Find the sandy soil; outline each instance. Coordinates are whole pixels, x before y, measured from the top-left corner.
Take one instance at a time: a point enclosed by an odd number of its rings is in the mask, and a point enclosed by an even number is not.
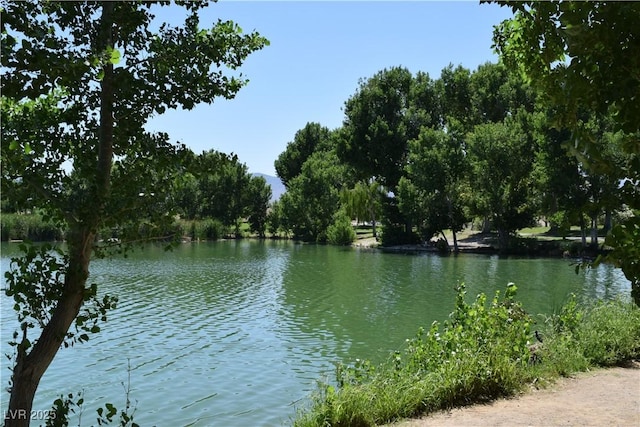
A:
[[[547,389],[535,390],[512,399],[501,399],[485,405],[476,405],[432,414],[423,418],[393,424],[394,427],[455,426],[601,426],[640,427],[640,364],[636,361],[623,368],[619,367],[579,374],[572,378],[562,379]]]

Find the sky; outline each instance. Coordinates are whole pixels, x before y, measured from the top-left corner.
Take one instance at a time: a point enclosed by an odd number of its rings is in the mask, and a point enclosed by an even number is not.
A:
[[[220,19],[235,21],[246,33],[255,30],[270,40],[270,45],[250,55],[239,71],[250,81],[232,100],[219,99],[210,105],[201,105],[189,111],[171,111],[151,119],[147,126],[147,130],[167,132],[173,141],[184,143],[196,153],[212,149],[229,154],[236,153],[240,161],[248,166],[249,172],[275,175],[274,161],[301,128],[308,122],[317,122],[331,129],[340,127],[344,119],[343,107],[346,100],[357,92],[360,79],[366,79],[385,68],[404,66],[414,74],[419,71],[427,72],[433,78],[438,78],[442,69],[450,64],[463,66],[473,70],[487,61],[497,62],[498,58],[491,48],[493,27],[511,16],[511,10],[497,5],[466,1],[437,2],[433,1],[393,2],[363,1],[348,2],[334,1],[311,2],[303,1],[221,1],[201,12],[200,26],[208,26]],[[163,8],[156,18],[178,24],[180,17],[173,8]]]

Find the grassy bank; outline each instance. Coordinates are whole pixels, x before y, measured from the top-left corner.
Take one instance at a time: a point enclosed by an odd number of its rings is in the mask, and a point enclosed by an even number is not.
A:
[[[58,227],[54,224],[46,221],[39,214],[28,214],[2,213],[0,220],[0,241],[19,240],[42,241],[58,241],[63,240],[64,234],[64,230]]]
[[[469,305],[465,300],[464,287],[459,288],[455,310],[443,324],[435,322],[428,330],[421,329],[416,337],[408,341],[405,350],[396,352],[383,364],[376,366],[361,360],[352,366],[337,366],[336,384],[321,384],[308,407],[300,410],[294,426],[371,426],[452,407],[513,395],[530,384],[548,382],[560,376],[598,366],[609,366],[640,356],[640,309],[630,303],[618,301],[598,303],[580,308],[573,299],[557,314],[547,319],[541,326],[543,343],[537,341],[532,327],[533,320],[515,299],[515,285],[509,285],[503,297],[498,294],[488,305],[484,294]]]
[[[0,220],[1,241],[15,241],[26,240],[34,242],[60,241],[64,240],[66,230],[50,222],[45,221],[42,216],[36,213],[30,214],[2,213]],[[229,236],[233,230],[225,226],[218,220],[212,219],[204,219],[200,220],[176,220],[168,230],[153,230],[154,234],[167,236],[176,234],[194,240],[217,240]],[[118,230],[102,229],[99,233],[99,239],[120,238]],[[140,236],[152,238],[153,234],[141,227],[139,231]],[[249,227],[244,222],[241,227],[241,232],[244,236],[249,234]]]

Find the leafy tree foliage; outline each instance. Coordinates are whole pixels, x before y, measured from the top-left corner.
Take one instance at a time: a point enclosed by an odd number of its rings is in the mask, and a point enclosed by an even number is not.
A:
[[[340,201],[345,213],[350,219],[353,218],[358,222],[361,220],[366,221],[371,221],[374,238],[377,234],[376,227],[377,221],[380,216],[381,204],[383,193],[383,188],[377,181],[372,180],[368,183],[359,180],[353,188],[343,187],[340,193]]]
[[[247,166],[239,161],[237,155],[229,155],[213,150],[201,153],[197,160],[196,165],[199,193],[199,208],[198,213],[201,218],[213,218],[218,219],[227,227],[233,227],[237,237],[239,233],[239,220],[247,210],[247,195],[251,179]]]
[[[288,223],[289,223],[283,215],[283,210],[282,205],[280,199],[273,202],[267,212],[267,228],[269,232],[274,236],[279,236],[281,232],[287,233],[291,230],[286,228]]]
[[[471,109],[474,124],[493,123],[500,122],[520,109],[524,109],[529,112],[533,111],[535,95],[518,73],[511,72],[502,64],[485,63],[479,66],[470,76],[471,101]]]
[[[473,119],[471,99],[472,98],[471,75],[471,71],[461,66],[455,68],[450,64],[441,71],[441,76],[437,83],[438,91],[442,104],[443,121],[445,119],[449,128],[452,123],[462,128],[463,133],[469,132],[477,122]]]
[[[554,111],[553,124],[569,129],[572,133],[570,148],[585,165],[598,171],[616,168],[615,164],[602,157],[597,143],[598,139],[582,116],[584,108],[602,117],[611,114],[614,119],[614,133],[621,131],[621,150],[628,155],[622,168],[623,183],[622,192],[625,203],[634,214],[615,227],[606,241],[614,250],[607,258],[621,267],[625,275],[632,283],[632,292],[635,302],[640,304],[640,233],[640,127],[640,72],[640,34],[637,23],[640,19],[640,4],[633,2],[609,2],[587,3],[563,1],[559,2],[517,2],[497,1],[502,5],[508,5],[514,12],[514,18],[505,21],[494,30],[494,43],[504,62],[513,69],[520,70],[532,84],[539,88]]]
[[[467,158],[464,153],[462,143],[455,138],[454,134],[439,130],[423,128],[418,139],[409,142],[408,162],[405,167],[406,175],[401,178],[399,189],[399,206],[401,211],[407,215],[412,216],[422,238],[429,240],[436,234],[448,229],[453,230],[454,250],[458,251],[456,233],[461,230],[465,222],[465,217],[463,213],[462,184],[465,177],[467,166]]]
[[[405,160],[408,140],[416,136],[408,133],[407,112],[410,106],[410,95],[413,82],[413,76],[407,69],[396,67],[378,73],[369,79],[361,81],[359,89],[345,104],[345,121],[343,127],[343,134],[338,143],[337,152],[341,160],[355,168],[363,179],[375,178],[384,186],[392,190],[396,187],[400,179],[402,166]],[[418,126],[414,125],[409,128],[415,131]]]
[[[294,237],[307,241],[326,241],[326,232],[328,227],[333,221],[333,217],[340,207],[340,190],[346,182],[348,174],[348,168],[339,162],[334,151],[326,152],[319,151],[311,155],[303,165],[301,173],[290,181],[289,190],[280,198],[280,206],[282,210],[283,228],[293,232]]]
[[[551,228],[554,232],[567,233],[571,225],[580,223],[587,200],[584,175],[576,158],[570,155],[562,146],[570,137],[570,133],[567,129],[561,130],[556,130],[545,125],[546,121],[537,124],[540,135],[536,140],[536,154],[532,176],[535,187],[536,203],[539,208],[539,214],[549,219]]]
[[[532,223],[534,211],[532,204],[531,174],[534,154],[532,144],[521,124],[513,118],[502,122],[477,125],[468,138],[468,153],[470,160],[472,189],[471,196],[471,207],[477,215],[490,218],[497,229],[501,250],[506,251],[509,246],[509,237],[515,230],[528,226]]]
[[[196,177],[192,171],[185,171],[185,173],[177,176],[174,188],[173,196],[177,209],[179,215],[184,218],[191,219],[199,217],[201,205],[200,204],[200,182]]]
[[[354,168],[357,178],[363,182],[368,182],[373,179],[381,184],[387,191],[394,195],[404,173],[404,166],[407,160],[408,141],[417,138],[422,127],[439,127],[443,125],[441,107],[441,99],[438,95],[438,85],[425,73],[420,72],[413,76],[407,68],[393,67],[379,72],[367,80],[361,80],[357,91],[345,104],[345,118],[338,142],[337,153],[342,161]],[[384,209],[395,212],[393,222],[387,223],[386,244],[393,240],[392,235],[411,235],[411,224],[409,218],[403,218],[402,213],[395,208],[385,207]],[[397,206],[397,201],[394,196],[383,198],[384,202]],[[403,228],[405,230],[399,234],[390,230]],[[390,215],[384,215],[386,221],[390,220]]]
[[[232,74],[250,53],[263,47],[268,42],[257,33],[243,34],[235,23],[220,21],[209,29],[200,27],[198,12],[206,3],[182,3],[187,15],[183,27],[174,27],[164,24],[156,31],[150,4],[133,2],[5,2],[1,39],[3,76],[2,111],[3,137],[2,152],[2,194],[10,199],[40,207],[54,220],[67,225],[67,249],[62,264],[48,270],[52,275],[40,277],[40,284],[52,287],[45,295],[48,304],[38,337],[28,335],[35,322],[25,321],[15,341],[16,352],[6,426],[29,425],[29,419],[11,414],[29,414],[38,383],[74,324],[80,328],[90,324],[93,314],[79,317],[82,307],[96,295],[96,285],[87,285],[92,254],[102,254],[96,235],[101,227],[121,227],[126,237],[143,222],[148,226],[170,222],[173,214],[168,198],[176,175],[184,171],[180,161],[184,156],[182,148],[169,143],[166,133],[151,134],[143,129],[150,116],[175,108],[191,109],[198,103],[212,103],[217,96],[232,98],[247,81],[241,76]],[[31,310],[35,301],[26,291],[25,275],[8,272],[8,291],[22,312]],[[13,260],[16,272],[47,261],[46,255],[31,258],[29,250],[26,258]],[[104,321],[100,306],[94,314]],[[98,331],[90,325],[89,332]]]
[[[258,176],[252,176],[249,182],[248,189],[246,193],[246,212],[250,226],[251,231],[257,233],[260,238],[265,238],[265,234],[267,225],[267,213],[272,193],[271,188],[267,183],[264,177]]]
[[[351,224],[351,220],[344,210],[339,210],[334,216],[334,220],[333,224],[329,225],[327,229],[327,242],[336,245],[349,245],[355,240],[356,234]]]
[[[272,195],[271,188],[264,178],[251,176],[245,164],[241,163],[235,154],[230,155],[213,150],[203,152],[197,156],[190,154],[189,171],[179,176],[176,180],[173,198],[181,215],[187,219],[214,219],[220,221],[225,228],[235,228],[236,237],[239,235],[239,227],[241,218],[248,217],[252,231],[263,237],[266,230],[266,219],[268,206]]]
[[[332,148],[331,133],[329,129],[317,123],[307,123],[303,129],[297,131],[292,142],[288,143],[285,151],[281,153],[275,162],[276,173],[287,189],[291,180],[302,172],[303,165],[306,161],[314,152],[321,151],[328,151]]]

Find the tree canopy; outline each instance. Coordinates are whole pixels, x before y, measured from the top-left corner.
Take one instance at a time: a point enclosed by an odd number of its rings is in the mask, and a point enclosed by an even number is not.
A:
[[[248,81],[236,71],[249,54],[264,47],[268,42],[256,32],[244,34],[238,25],[230,21],[219,21],[208,28],[201,27],[198,11],[208,6],[206,2],[178,2],[186,12],[184,24],[176,27],[163,23],[155,30],[153,10],[161,5],[135,2],[40,2],[6,1],[1,27],[1,38],[3,77],[2,108],[2,192],[5,197],[39,206],[54,220],[66,223],[68,231],[64,263],[54,265],[60,273],[54,281],[42,271],[38,285],[48,289],[46,311],[36,311],[34,298],[21,274],[8,275],[8,294],[13,296],[25,325],[13,344],[16,350],[12,379],[7,425],[29,425],[28,416],[39,381],[63,342],[75,338],[88,339],[88,334],[76,335],[69,329],[73,323],[79,328],[88,320],[87,316],[77,317],[83,303],[90,304],[96,293],[96,285],[87,285],[91,255],[101,249],[96,240],[98,228],[118,225],[134,231],[141,222],[151,225],[170,221],[172,210],[167,198],[175,176],[183,171],[184,149],[169,142],[167,134],[146,132],[144,125],[150,117],[175,108],[192,109],[196,104],[213,102],[216,97],[232,98]],[[45,252],[14,261],[13,269],[19,269],[46,256]],[[30,336],[31,327],[41,322],[40,336]]]
[[[495,28],[494,37],[495,46],[503,61],[510,67],[521,72],[531,83],[539,89],[553,110],[553,124],[557,127],[570,129],[571,135],[569,147],[586,167],[598,173],[621,169],[623,201],[634,214],[613,228],[606,242],[614,249],[608,259],[619,265],[632,284],[632,293],[636,302],[640,304],[640,205],[640,101],[640,32],[637,24],[640,19],[640,4],[633,2],[523,2],[497,1],[499,5],[511,7],[515,16]],[[585,118],[585,113],[595,113],[599,118],[612,117],[613,133],[619,132],[619,144],[626,157],[624,163],[615,163],[601,154],[598,135],[590,124],[590,114]]]

